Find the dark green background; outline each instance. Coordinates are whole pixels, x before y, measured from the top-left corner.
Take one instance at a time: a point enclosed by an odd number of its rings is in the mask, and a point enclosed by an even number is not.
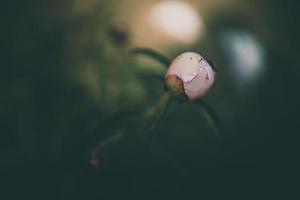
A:
[[[268,55],[268,68],[263,80],[243,94],[236,91],[226,74],[220,72],[220,82],[206,100],[216,111],[224,127],[223,144],[216,143],[205,120],[191,105],[173,106],[161,128],[147,137],[131,137],[116,143],[105,157],[103,166],[99,169],[94,169],[88,165],[88,156],[86,144],[93,134],[102,135],[130,118],[133,112],[142,112],[158,99],[163,87],[159,81],[153,80],[131,68],[136,62],[126,54],[127,34],[115,35],[112,18],[115,1],[101,1],[93,13],[74,15],[70,9],[74,1],[69,0],[53,1],[8,1],[1,3],[0,98],[0,199],[7,199],[225,199],[235,197],[239,199],[290,199],[296,195],[299,188],[298,166],[299,154],[299,72],[299,14],[297,1],[288,0],[284,1],[259,0],[249,1],[242,10],[221,13],[210,20],[211,40],[214,41],[216,33],[221,27],[235,27],[244,28],[257,34],[265,45]],[[223,65],[221,50],[206,43],[201,51],[206,52],[219,66]],[[252,13],[252,9],[258,13],[259,19],[244,16],[243,13]],[[197,51],[196,45],[190,48]]]

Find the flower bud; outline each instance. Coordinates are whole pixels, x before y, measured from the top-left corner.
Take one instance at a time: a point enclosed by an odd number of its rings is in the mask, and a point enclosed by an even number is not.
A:
[[[176,95],[180,94],[184,94],[190,100],[195,100],[200,98],[204,96],[209,89],[211,88],[214,83],[215,77],[215,72],[212,66],[200,55],[196,53],[191,52],[187,52],[182,54],[175,58],[169,67],[165,76],[166,80],[166,84],[169,90]]]

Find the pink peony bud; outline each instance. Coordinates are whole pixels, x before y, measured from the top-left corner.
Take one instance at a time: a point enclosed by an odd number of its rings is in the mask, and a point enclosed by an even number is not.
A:
[[[211,88],[214,83],[215,77],[215,72],[211,65],[200,55],[196,53],[191,52],[187,52],[182,54],[175,58],[168,69],[165,77],[167,86],[172,93],[177,94],[185,94],[189,100],[195,100],[200,98],[204,96],[209,89]]]

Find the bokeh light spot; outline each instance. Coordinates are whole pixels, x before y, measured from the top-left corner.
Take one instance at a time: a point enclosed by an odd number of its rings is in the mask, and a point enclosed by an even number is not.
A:
[[[243,31],[226,31],[221,34],[221,40],[223,48],[228,59],[229,64],[232,66],[235,73],[237,79],[244,81],[252,81],[256,80],[263,75],[266,65],[265,50],[261,43],[251,34],[247,32]]]
[[[190,44],[194,42],[202,36],[204,32],[204,28],[203,21],[201,17],[195,8],[191,5],[187,3],[179,1],[173,1],[163,1],[159,3],[154,5],[150,11],[149,20],[151,25],[154,29],[176,41],[180,43],[186,44]]]

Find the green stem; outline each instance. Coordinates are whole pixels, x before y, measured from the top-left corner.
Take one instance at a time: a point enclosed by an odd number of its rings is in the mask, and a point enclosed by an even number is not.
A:
[[[143,119],[144,123],[143,121],[144,126],[149,127],[152,129],[156,129],[159,126],[163,119],[170,104],[172,99],[172,95],[168,92],[164,92],[158,102],[153,106],[144,114]]]
[[[144,55],[150,57],[159,62],[167,68],[170,64],[170,60],[165,56],[162,54],[154,50],[147,48],[135,48],[130,51],[130,53],[133,55]]]
[[[110,137],[106,139],[102,142],[100,144],[101,148],[106,149],[110,146],[117,141],[120,141],[123,137],[124,139],[124,133],[121,129],[121,131],[116,131],[118,132],[114,134]]]
[[[155,129],[158,127],[164,116],[167,109],[170,104],[172,95],[168,92],[164,92],[158,102],[153,106],[148,109],[139,119],[141,131],[137,131],[140,133],[144,130],[141,130],[147,128]],[[123,130],[125,129],[119,129],[113,134],[100,143],[101,147],[105,148],[104,149],[108,147],[114,143],[123,139],[129,135]],[[144,131],[144,133],[149,133],[146,131]]]

